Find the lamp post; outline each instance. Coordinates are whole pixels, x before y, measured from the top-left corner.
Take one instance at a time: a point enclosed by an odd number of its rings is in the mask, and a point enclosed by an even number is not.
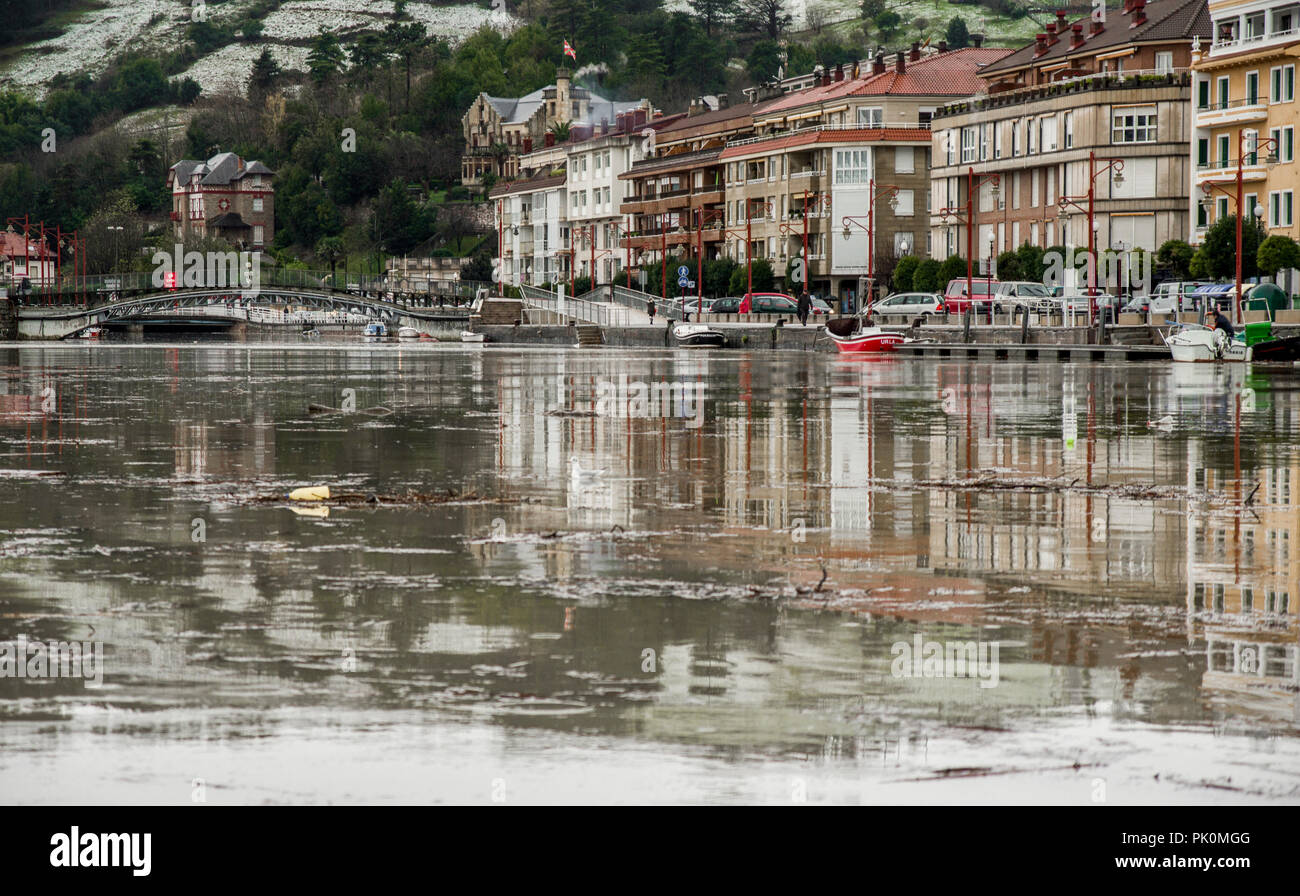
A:
[[[113,268],[113,273],[117,273],[117,269],[120,256],[120,235],[123,231],[124,227],[120,225],[108,226],[105,229],[114,233],[114,244],[115,254]]]
[[[504,242],[504,221],[502,200],[498,200],[497,208],[498,226],[498,240],[499,262],[497,281],[498,289],[498,297],[503,299],[504,295],[503,287],[504,285],[504,257],[505,253]]]
[[[1114,250],[1119,253],[1121,262],[1119,290],[1119,305],[1121,309],[1124,305],[1125,283],[1128,278],[1127,261],[1126,251],[1130,247],[1122,240],[1118,240],[1113,243]]]
[[[1095,217],[1095,203],[1096,181],[1099,176],[1109,170],[1113,170],[1112,186],[1121,186],[1124,181],[1123,173],[1124,163],[1122,159],[1097,159],[1095,151],[1089,151],[1089,176],[1086,194],[1074,196],[1061,195],[1058,200],[1059,216],[1063,228],[1068,218],[1067,208],[1072,207],[1079,211],[1086,212],[1089,244],[1088,249],[1089,256],[1088,273],[1089,283],[1088,290],[1091,317],[1095,320],[1097,314],[1096,291],[1096,235],[1099,229],[1099,225]],[[1096,167],[1099,161],[1104,163],[1100,168]],[[1086,209],[1081,203],[1086,202]]]
[[[887,184],[878,185],[873,179],[869,181],[869,202],[866,226],[861,223],[861,216],[842,216],[842,236],[846,241],[851,237],[852,225],[866,231],[868,242],[867,270],[868,292],[866,310],[869,316],[874,283],[874,241],[875,237],[874,216],[875,205],[878,199],[887,197],[891,211],[896,210],[899,187]]]
[[[778,228],[781,233],[787,235],[801,235],[802,239],[803,278],[802,283],[803,291],[808,292],[809,271],[810,263],[808,248],[808,236],[809,201],[810,195],[806,188],[803,192],[803,208],[800,216],[802,222],[801,231],[797,231],[787,222],[780,223]],[[821,203],[826,199],[825,194],[813,194],[816,202]]]
[[[1243,319],[1242,296],[1243,277],[1242,272],[1242,246],[1243,240],[1242,219],[1245,213],[1244,204],[1244,177],[1245,139],[1247,131],[1239,131],[1237,162],[1235,180],[1235,195],[1224,186],[1209,180],[1201,186],[1205,196],[1202,202],[1209,204],[1212,193],[1216,190],[1234,199],[1236,211],[1235,220],[1235,277],[1236,291],[1235,306],[1236,322],[1240,323]],[[1269,137],[1262,138],[1255,132],[1253,145],[1250,152],[1252,165],[1258,164],[1258,153],[1261,144],[1270,149],[1265,162],[1270,165],[1277,163],[1279,142],[1277,138]],[[1262,216],[1262,206],[1260,210],[1256,217]]]
[[[973,262],[974,242],[973,235],[976,225],[974,196],[984,183],[992,183],[991,194],[996,202],[1000,194],[1000,175],[995,173],[976,176],[972,165],[968,168],[967,181],[967,199],[964,206],[942,208],[939,213],[941,219],[945,224],[952,218],[958,225],[965,224],[967,231],[967,299],[973,309],[974,304],[973,289]],[[989,296],[989,306],[990,322],[992,321],[993,303]]]
[[[724,220],[725,211],[721,209],[706,209],[700,206],[696,210],[697,262],[697,322],[702,312],[702,294],[703,278],[702,274],[703,254],[703,231],[705,223],[711,220]]]
[[[612,229],[612,234],[622,243],[625,250],[625,268],[627,289],[631,291],[631,232],[629,228],[616,222],[610,225]]]

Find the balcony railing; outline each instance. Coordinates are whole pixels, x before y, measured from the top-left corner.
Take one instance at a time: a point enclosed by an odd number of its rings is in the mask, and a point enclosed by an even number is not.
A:
[[[1202,113],[1206,112],[1225,111],[1267,105],[1261,97],[1257,97],[1223,101],[1213,101],[1207,104],[1198,104],[1197,111]]]
[[[1223,38],[1216,39],[1211,47],[1211,54],[1226,52],[1233,52],[1259,44],[1277,42],[1281,43],[1293,41],[1300,32],[1300,27],[1293,27],[1288,29],[1241,37]]]

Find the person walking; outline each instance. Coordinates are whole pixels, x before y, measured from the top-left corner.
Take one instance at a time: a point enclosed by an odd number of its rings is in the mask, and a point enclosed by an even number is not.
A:
[[[808,292],[805,290],[800,293],[797,304],[797,316],[802,326],[806,326],[811,306],[811,300]]]
[[[656,311],[656,305],[653,297],[651,296],[647,298],[647,312],[649,316],[651,324],[653,324]]]

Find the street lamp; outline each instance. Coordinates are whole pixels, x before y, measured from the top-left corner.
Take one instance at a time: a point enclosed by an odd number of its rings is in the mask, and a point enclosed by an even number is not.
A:
[[[809,269],[810,265],[808,250],[808,240],[809,196],[809,192],[805,189],[803,193],[803,208],[799,216],[802,222],[801,230],[794,228],[787,221],[778,225],[779,231],[785,235],[802,235],[803,278],[802,282],[803,292],[808,292]],[[825,194],[814,194],[816,202],[821,203],[825,198]],[[795,217],[792,212],[791,217]]]
[[[1114,187],[1122,186],[1124,182],[1123,172],[1124,164],[1123,159],[1097,159],[1095,151],[1089,151],[1089,175],[1087,194],[1076,196],[1063,195],[1058,199],[1059,215],[1064,225],[1067,215],[1067,208],[1072,207],[1079,211],[1086,211],[1088,220],[1089,254],[1088,274],[1089,280],[1090,313],[1094,320],[1097,313],[1097,304],[1095,300],[1096,286],[1096,235],[1099,229],[1099,224],[1095,217],[1095,188],[1097,177],[1109,170],[1113,170],[1112,183]],[[1098,160],[1105,163],[1098,169]],[[1086,209],[1080,203],[1086,201]]]
[[[986,182],[991,183],[991,194],[996,206],[1000,193],[1000,175],[995,173],[976,176],[973,167],[968,167],[967,184],[967,199],[965,204],[963,218],[963,207],[945,207],[939,211],[939,217],[946,224],[950,218],[960,225],[965,224],[967,231],[967,298],[973,308],[973,257],[974,247],[973,234],[976,225],[974,195]],[[992,322],[992,302],[990,297],[989,304],[990,322]]]
[[[123,231],[124,227],[120,225],[111,225],[106,227],[106,230],[114,232],[114,243],[115,255],[113,269],[113,273],[117,274],[117,269],[120,257],[120,235]]]
[[[869,203],[866,226],[862,224],[860,216],[843,216],[842,221],[842,236],[847,241],[851,235],[851,225],[867,231],[868,253],[867,276],[869,294],[867,298],[867,312],[869,316],[874,290],[874,240],[875,236],[874,219],[875,204],[878,199],[887,197],[891,212],[896,210],[898,196],[900,187],[883,183],[878,190],[873,178],[869,183]]]
[[[758,208],[768,215],[774,204],[768,201],[749,199],[745,200],[746,226],[744,233],[746,245],[747,293],[752,302],[752,224],[754,208]],[[741,232],[728,229],[723,231],[723,239],[731,235],[739,239]]]
[[[1120,306],[1122,307],[1124,303],[1124,296],[1125,284],[1128,278],[1127,264],[1121,264],[1119,288],[1119,294]],[[1127,262],[1126,250],[1130,247],[1122,240],[1118,240],[1113,244],[1116,251],[1120,254],[1121,262]]]
[[[725,209],[708,209],[701,207],[695,209],[697,246],[697,322],[702,314],[702,292],[703,282],[702,269],[704,248],[703,247],[703,232],[705,223],[712,220],[724,223]]]
[[[1238,136],[1238,153],[1235,180],[1235,194],[1214,181],[1207,181],[1201,186],[1205,196],[1202,203],[1209,209],[1212,193],[1216,190],[1235,200],[1235,280],[1236,296],[1235,300],[1236,322],[1240,323],[1243,319],[1242,296],[1243,279],[1242,272],[1242,220],[1244,216],[1243,173],[1246,153],[1245,144],[1248,131],[1242,130]],[[1253,132],[1253,142],[1250,152],[1252,166],[1258,164],[1258,152],[1261,144],[1270,149],[1264,162],[1270,166],[1278,162],[1279,139],[1272,137],[1261,137]],[[1257,204],[1256,218],[1261,217],[1263,213],[1262,207]]]

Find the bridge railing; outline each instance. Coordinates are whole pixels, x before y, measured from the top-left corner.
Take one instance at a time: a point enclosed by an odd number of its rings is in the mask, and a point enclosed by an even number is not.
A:
[[[581,297],[575,298],[566,296],[563,303],[563,315],[560,314],[560,304],[558,294],[536,287],[525,285],[520,287],[521,296],[526,304],[566,317],[570,317],[588,324],[592,324],[604,327],[629,326],[630,316],[624,308],[608,303],[596,301]],[[595,290],[585,295],[599,295],[600,290]]]

